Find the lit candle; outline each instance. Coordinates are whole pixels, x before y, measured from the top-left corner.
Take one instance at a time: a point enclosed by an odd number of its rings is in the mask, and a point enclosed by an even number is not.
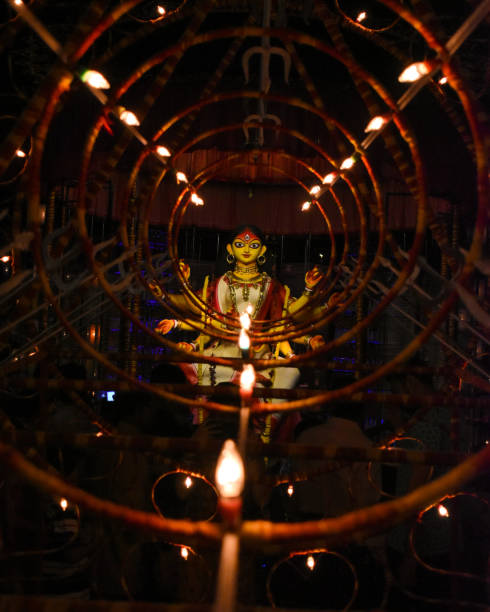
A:
[[[100,72],[93,70],[85,70],[80,77],[83,82],[96,89],[110,89],[110,84],[104,76]]]
[[[321,191],[321,187],[318,185],[316,185],[312,187],[309,192],[312,195],[316,195]]]
[[[314,557],[311,555],[310,554],[307,558],[306,563],[307,566],[312,572],[316,564],[315,561]]]
[[[411,64],[403,70],[403,72],[399,75],[398,80],[400,82],[415,82],[423,76],[427,75],[430,71],[430,67],[428,62],[416,62]]]
[[[387,118],[382,116],[374,116],[369,122],[365,129],[365,132],[377,131],[387,123]]]
[[[132,112],[127,110],[128,109],[121,108],[120,112],[119,113],[119,117],[126,125],[131,126],[138,126],[141,124],[140,123],[136,115]]]
[[[342,170],[349,169],[353,167],[355,163],[355,160],[353,156],[352,156],[343,160],[343,161],[340,167]]]
[[[62,510],[65,512],[68,506],[68,502],[65,498],[61,498],[59,504]]]
[[[203,199],[199,196],[198,195],[197,193],[193,192],[191,195],[191,201],[197,206],[202,206],[204,203]]]
[[[244,364],[243,369],[241,373],[240,380],[240,394],[243,399],[251,399],[256,379],[255,372],[253,365],[249,364]]]
[[[190,476],[187,476],[184,482],[186,488],[190,488],[192,486],[193,482]]]
[[[167,147],[160,145],[156,147],[156,153],[162,157],[169,157],[172,155],[171,154]]]
[[[184,172],[178,171],[176,174],[176,179],[178,183],[187,183],[188,181],[187,177],[186,176]]]
[[[364,11],[363,11],[359,13],[356,19],[357,22],[360,23],[366,19],[367,15],[368,14]]]
[[[187,561],[189,554],[189,552],[187,548],[185,547],[181,547],[180,554],[183,559]]]
[[[328,173],[323,179],[323,184],[331,184],[335,181],[337,174],[334,172],[330,172],[332,173]]]
[[[309,210],[311,206],[311,202],[309,201],[305,201],[302,205],[301,211],[305,211]]]
[[[449,512],[445,506],[441,504],[439,504],[437,508],[438,512],[440,516],[445,518],[449,517]]]

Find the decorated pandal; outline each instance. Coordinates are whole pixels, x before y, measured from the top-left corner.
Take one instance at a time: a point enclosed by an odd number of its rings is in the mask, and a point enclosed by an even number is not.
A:
[[[488,609],[489,442],[488,125],[482,104],[488,97],[488,74],[476,61],[468,72],[468,49],[477,52],[488,29],[489,1],[468,2],[464,9],[426,0],[279,2],[188,0],[162,3],[131,0],[72,3],[8,0],[3,10],[2,50],[7,82],[1,118],[0,179],[2,186],[0,374],[2,378],[0,446],[2,521],[0,525],[1,609],[227,610],[240,609]],[[287,254],[298,242],[300,257]]]

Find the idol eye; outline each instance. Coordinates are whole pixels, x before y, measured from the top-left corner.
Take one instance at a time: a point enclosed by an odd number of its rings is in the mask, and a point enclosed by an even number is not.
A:
[[[234,244],[235,247],[238,248],[242,248],[244,247],[244,243],[240,241],[235,241]]]
[[[253,242],[248,246],[252,249],[256,249],[260,248],[261,244],[258,242]]]

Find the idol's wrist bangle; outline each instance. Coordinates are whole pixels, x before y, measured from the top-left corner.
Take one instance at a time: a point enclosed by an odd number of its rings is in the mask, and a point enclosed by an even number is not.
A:
[[[174,329],[180,329],[181,323],[179,320],[174,320]]]
[[[314,290],[314,288],[310,288],[307,286],[305,286],[303,293],[304,296],[309,297],[313,294]]]

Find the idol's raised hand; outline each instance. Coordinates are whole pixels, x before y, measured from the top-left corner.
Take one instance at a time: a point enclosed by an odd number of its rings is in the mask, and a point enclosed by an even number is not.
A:
[[[160,334],[165,335],[174,329],[178,327],[179,321],[172,319],[164,319],[159,322],[155,327],[155,331]]]
[[[307,291],[312,291],[320,281],[323,276],[323,274],[319,268],[316,265],[313,269],[308,271],[305,276],[305,286]]]

